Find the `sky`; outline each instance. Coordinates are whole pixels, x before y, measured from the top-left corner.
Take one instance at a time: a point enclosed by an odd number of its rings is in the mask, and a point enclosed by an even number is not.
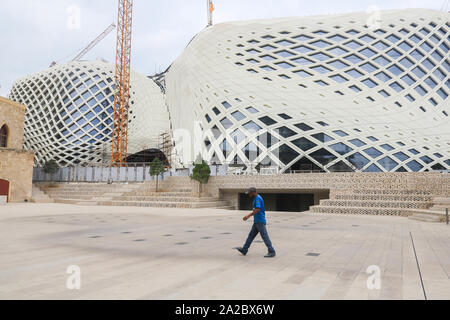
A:
[[[54,61],[60,64],[70,61],[85,47],[113,22],[117,20],[117,0],[1,0],[0,25],[0,95],[6,97],[16,79],[44,70]],[[192,37],[204,28],[207,22],[206,11],[206,0],[134,0],[132,59],[132,69],[148,75],[165,70],[182,52]],[[366,12],[371,6],[376,6],[382,10],[409,8],[427,8],[439,10],[446,6],[447,0],[262,0],[214,0],[215,8],[214,23],[240,20],[259,19],[294,16],[303,16],[353,12]],[[89,53],[83,59],[91,60],[102,58],[113,63],[115,59],[115,44],[116,32],[114,31]]]

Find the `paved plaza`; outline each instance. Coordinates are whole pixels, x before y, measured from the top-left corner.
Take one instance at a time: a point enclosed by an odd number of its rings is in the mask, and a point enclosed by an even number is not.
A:
[[[252,224],[242,222],[243,212],[212,209],[174,209],[111,207],[95,207],[52,204],[11,204],[0,208],[0,299],[426,299],[450,299],[450,228],[444,224],[420,222],[398,217],[354,216],[301,213],[269,213],[269,232],[279,255],[275,260],[263,259],[266,250],[259,237],[246,258],[231,249],[243,243]],[[67,290],[67,268],[74,265],[81,268],[81,290]],[[381,281],[380,289],[369,290],[367,280],[372,276],[366,272],[370,266],[380,271]],[[371,279],[376,279],[376,271]]]

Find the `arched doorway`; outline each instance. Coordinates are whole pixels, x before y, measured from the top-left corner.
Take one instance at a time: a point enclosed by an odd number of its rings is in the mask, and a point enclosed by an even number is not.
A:
[[[0,179],[0,196],[6,196],[7,198],[7,203],[9,200],[9,194],[10,186],[10,182],[6,180]]]
[[[8,129],[6,125],[3,125],[0,129],[0,148],[7,148],[8,142]]]

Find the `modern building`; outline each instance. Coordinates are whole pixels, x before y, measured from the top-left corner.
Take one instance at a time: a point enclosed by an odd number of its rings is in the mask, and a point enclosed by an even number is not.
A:
[[[223,23],[204,30],[195,37],[180,57],[174,62],[166,76],[168,104],[170,108],[173,128],[201,133],[205,159],[214,162],[246,165],[271,164],[280,167],[282,172],[312,168],[329,171],[404,172],[450,169],[450,105],[448,95],[450,91],[450,63],[449,59],[450,35],[449,13],[420,9],[381,12],[379,23],[368,26],[368,15],[364,13]],[[180,150],[184,145],[178,145],[178,154],[190,160],[198,151]]]
[[[26,107],[10,100],[0,97],[0,205],[6,202],[22,202],[31,200],[32,192],[33,161],[34,157],[33,152],[23,150],[24,123],[25,111]]]
[[[109,163],[111,158],[111,143],[114,99],[114,66],[102,61],[89,62],[84,61],[55,66],[17,81],[12,89],[10,99],[28,106],[25,121],[25,148],[36,153],[35,165],[41,165],[52,158],[61,166],[84,164]],[[149,149],[154,149],[158,144],[159,135],[170,130],[169,120],[162,90],[154,81],[139,73],[131,72],[131,99],[129,127],[129,144],[128,153],[133,154]]]
[[[130,140],[143,141],[127,153],[137,153],[153,144],[155,137],[170,128],[175,146],[176,161],[174,166],[188,166],[201,154],[206,161],[218,164],[240,166],[245,170],[254,170],[262,166],[277,167],[282,173],[301,170],[384,172],[417,172],[450,169],[450,105],[448,95],[450,91],[450,32],[449,13],[423,9],[380,11],[379,20],[363,13],[222,23],[205,29],[196,36],[159,82],[134,73]],[[104,161],[100,154],[93,154],[90,149],[109,143],[111,132],[113,66],[100,62],[81,62],[55,67],[18,81],[12,90],[11,98],[28,106],[25,147],[37,151],[38,164],[52,157],[64,165]]]

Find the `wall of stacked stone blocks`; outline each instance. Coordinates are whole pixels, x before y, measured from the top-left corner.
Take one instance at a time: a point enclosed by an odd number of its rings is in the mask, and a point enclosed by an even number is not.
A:
[[[8,128],[8,135],[7,148],[0,149],[0,179],[8,180],[10,183],[10,202],[21,202],[31,199],[32,185],[33,165],[34,153],[22,149],[23,144],[25,107],[17,103],[11,101],[4,98],[0,97],[0,127],[6,124]]]

